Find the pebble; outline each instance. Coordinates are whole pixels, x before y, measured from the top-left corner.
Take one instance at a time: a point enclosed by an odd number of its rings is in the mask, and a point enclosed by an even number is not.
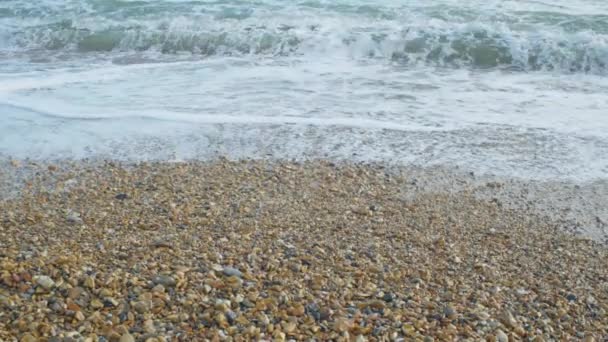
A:
[[[48,290],[52,289],[55,285],[55,283],[50,277],[46,276],[40,276],[36,279],[36,283],[45,289]]]
[[[457,318],[457,314],[455,310],[451,307],[450,306],[446,306],[444,309],[444,313],[445,317],[450,318],[448,319],[453,319]]]
[[[95,289],[95,278],[90,276],[88,277],[86,277],[84,284],[85,287],[91,289]]]
[[[517,322],[510,311],[506,310],[505,310],[502,315],[501,318],[502,323],[506,326],[512,328],[513,328],[517,326]]]
[[[79,298],[83,290],[79,287],[75,287],[68,289],[68,298],[72,299],[76,299]]]
[[[223,270],[223,274],[227,276],[233,276],[241,278],[243,276],[242,272],[235,268],[229,267],[224,267]]]
[[[173,244],[171,242],[163,240],[156,240],[158,241],[154,241],[152,245],[156,248],[167,248],[171,249],[173,248]]]
[[[498,342],[509,342],[509,338],[508,337],[501,329],[497,330],[495,334],[497,341]]]
[[[75,212],[69,212],[66,217],[66,219],[69,223],[74,224],[83,224],[84,222],[80,216],[80,214]]]
[[[173,277],[168,275],[160,274],[161,275],[157,275],[152,278],[152,282],[156,285],[161,285],[165,287],[172,287],[176,285],[176,281]]]
[[[148,319],[149,320],[144,321],[143,328],[146,333],[155,333],[156,331],[156,329],[152,320]]]
[[[35,342],[38,340],[35,337],[28,333],[24,335],[23,336],[20,340],[20,342]]]
[[[135,338],[130,334],[128,333],[124,333],[120,338],[119,342],[135,342]]]
[[[161,284],[157,284],[159,285],[155,285],[152,289],[152,292],[159,293],[164,293],[165,291],[165,287]]]
[[[123,200],[128,199],[128,195],[124,193],[120,193],[116,195],[115,198],[119,200]]]
[[[152,301],[148,300],[143,300],[141,301],[140,301],[133,303],[133,307],[135,311],[142,314],[148,312],[152,307],[153,306]]]
[[[74,317],[79,321],[83,321],[85,318],[84,314],[80,311],[78,311],[76,312]]]
[[[104,307],[104,304],[98,299],[92,299],[90,303],[91,308],[95,309],[99,309]]]
[[[334,330],[338,331],[339,332],[344,332],[349,330],[351,326],[351,324],[347,319],[343,318],[337,318],[334,324]]]

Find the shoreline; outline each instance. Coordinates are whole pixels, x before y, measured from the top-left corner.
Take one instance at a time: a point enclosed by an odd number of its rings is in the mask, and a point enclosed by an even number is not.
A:
[[[47,166],[32,171],[32,184],[18,196],[0,201],[0,339],[34,341],[43,336],[70,336],[74,341],[103,337],[108,341],[220,339],[303,339],[368,340],[395,339],[437,341],[470,338],[553,340],[558,339],[600,341],[608,335],[608,298],[605,286],[608,282],[608,248],[594,240],[565,233],[557,223],[529,211],[513,209],[499,200],[479,198],[485,193],[456,178],[440,178],[441,171],[413,173],[380,165],[335,164],[327,161],[303,162],[228,161],[223,159],[214,162],[121,164],[108,162],[89,167],[82,163]],[[488,182],[487,191],[494,194],[509,186]],[[413,193],[415,187],[427,190]]]
[[[563,231],[579,236],[587,237],[608,245],[608,207],[604,205],[608,199],[608,178],[587,179],[581,182],[563,179],[550,180],[526,179],[520,177],[488,174],[470,171],[458,166],[416,166],[374,161],[353,161],[322,158],[296,159],[283,159],[274,157],[250,159],[228,159],[222,156],[203,160],[167,160],[133,161],[93,158],[88,159],[24,160],[0,156],[0,200],[18,196],[27,181],[37,180],[43,188],[51,190],[60,183],[62,179],[77,179],[81,173],[100,169],[110,165],[130,170],[143,166],[172,165],[186,165],[205,168],[224,162],[239,164],[261,164],[270,166],[290,163],[297,166],[312,167],[316,164],[325,164],[335,168],[346,167],[362,167],[379,168],[394,176],[407,177],[409,181],[404,181],[400,186],[409,197],[439,193],[451,193],[468,192],[480,201],[493,201],[513,210],[519,210],[543,217],[559,225]]]

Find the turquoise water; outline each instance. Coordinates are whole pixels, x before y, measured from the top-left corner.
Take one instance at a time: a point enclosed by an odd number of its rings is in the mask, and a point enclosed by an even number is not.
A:
[[[554,70],[562,72],[584,72],[602,74],[606,72],[608,53],[606,43],[608,28],[607,6],[600,3],[546,2],[467,2],[466,6],[456,1],[147,1],[108,1],[104,0],[31,2],[10,0],[2,3],[0,11],[3,30],[2,45],[6,55],[42,62],[92,57],[97,53],[124,63],[139,61],[135,56],[169,60],[192,57],[261,55],[266,56],[347,56],[357,59],[382,59],[407,66],[423,64],[444,67],[497,68],[519,71]]]
[[[608,175],[608,2],[591,0],[559,1],[311,1],[211,1],[5,0],[0,3],[0,154],[36,158],[108,157],[129,159],[206,158],[219,154],[242,156],[321,157],[391,161],[420,164],[454,164],[477,170],[531,177],[597,178]]]

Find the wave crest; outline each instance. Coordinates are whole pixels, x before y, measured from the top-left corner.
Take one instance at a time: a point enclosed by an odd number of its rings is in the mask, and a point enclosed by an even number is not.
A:
[[[271,27],[261,25],[205,28],[198,25],[177,25],[172,22],[159,24],[153,27],[149,25],[114,25],[98,29],[80,28],[69,21],[27,29],[16,34],[8,44],[18,49],[71,51],[84,53],[106,51],[126,52],[133,51],[153,51],[163,54],[186,53],[205,56],[224,55],[324,55],[355,58],[382,58],[409,65],[422,63],[441,67],[506,68],[529,71],[536,70],[554,70],[566,72],[605,73],[608,69],[608,40],[606,36],[591,31],[574,33],[542,31],[514,31],[505,26],[494,26],[478,24],[449,24],[392,28],[380,28],[352,27],[340,29],[335,26],[325,28],[321,25],[308,25],[298,26],[278,25]]]

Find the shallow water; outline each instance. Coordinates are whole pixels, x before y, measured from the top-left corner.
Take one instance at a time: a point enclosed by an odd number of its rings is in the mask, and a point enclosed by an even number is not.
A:
[[[25,159],[104,157],[132,160],[207,158],[223,154],[234,157],[328,157],[340,159],[379,160],[418,165],[453,165],[479,172],[538,179],[568,179],[584,181],[608,176],[608,2],[592,0],[560,1],[443,1],[270,1],[118,1],[10,0],[0,2],[0,153]]]

